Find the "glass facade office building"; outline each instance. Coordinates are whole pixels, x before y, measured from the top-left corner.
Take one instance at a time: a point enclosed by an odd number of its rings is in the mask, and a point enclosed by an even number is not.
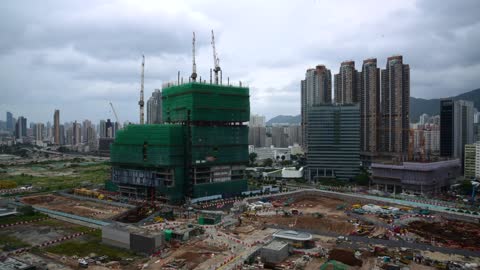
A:
[[[352,178],[359,174],[360,164],[360,113],[359,106],[347,104],[341,105],[325,104],[312,106],[308,109],[307,118],[308,116],[307,135],[307,178],[311,181],[316,181],[321,178],[335,178],[341,180],[347,180]]]

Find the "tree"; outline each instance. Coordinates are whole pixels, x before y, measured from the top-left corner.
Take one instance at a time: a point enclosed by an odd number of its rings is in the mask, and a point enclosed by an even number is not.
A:
[[[285,166],[292,165],[293,162],[290,160],[285,160],[281,162],[281,165]]]
[[[282,162],[283,161],[286,159],[285,155],[282,155],[281,158]]]
[[[254,164],[257,157],[258,156],[257,153],[253,152],[249,154],[249,156],[250,164],[252,165]]]
[[[472,184],[470,180],[463,180],[459,187],[460,194],[461,192],[464,195],[470,195],[472,192]]]
[[[18,210],[19,212],[25,214],[23,215],[29,216],[33,215],[35,212],[33,207],[29,205],[24,205],[26,206],[22,206],[18,208]]]
[[[273,163],[273,160],[271,158],[267,158],[269,159],[264,160],[263,165],[265,167],[271,167]]]
[[[364,167],[360,167],[360,173],[356,176],[354,178],[355,183],[362,186],[368,186],[370,177],[369,173]]]

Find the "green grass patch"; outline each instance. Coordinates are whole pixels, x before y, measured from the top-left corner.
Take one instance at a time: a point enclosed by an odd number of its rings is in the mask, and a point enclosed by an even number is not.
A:
[[[109,257],[113,260],[123,260],[121,259],[136,257],[136,254],[130,251],[122,249],[109,246],[101,243],[100,238],[96,237],[93,237],[93,240],[87,242],[83,242],[75,240],[65,242],[46,248],[46,251],[49,252],[62,255],[71,256],[76,255],[82,257],[89,256],[92,252],[99,256],[105,255]]]
[[[31,246],[29,244],[24,242],[16,237],[7,235],[0,235],[0,250],[4,251],[8,251],[15,250],[21,248],[27,247]]]
[[[36,225],[43,226],[53,227],[61,229],[68,226],[63,222],[59,220],[51,218],[49,219],[43,220],[36,223]]]
[[[101,239],[101,230],[96,230],[92,231],[91,232],[92,228],[79,225],[75,225],[70,223],[55,219],[51,218],[53,219],[49,219],[37,222],[36,225],[43,226],[47,226],[66,231],[72,233],[84,232],[88,235],[97,239]]]
[[[23,221],[29,221],[47,217],[47,215],[40,213],[36,212],[32,215],[23,215],[4,217],[0,218],[0,224],[8,224]]]
[[[64,171],[67,172],[75,171],[71,175],[59,176],[35,176],[27,174],[16,175],[0,174],[0,179],[14,181],[18,186],[27,185],[33,185],[41,188],[42,191],[52,191],[78,187],[84,184],[103,184],[106,180],[110,179],[110,165],[103,163],[99,163],[95,164],[88,164],[84,166],[80,166],[75,168],[48,169],[51,171],[60,172]]]
[[[83,232],[92,237],[98,240],[101,239],[101,230],[97,229],[92,231],[92,228],[81,226],[76,226],[69,229],[73,230],[71,231],[78,232]]]

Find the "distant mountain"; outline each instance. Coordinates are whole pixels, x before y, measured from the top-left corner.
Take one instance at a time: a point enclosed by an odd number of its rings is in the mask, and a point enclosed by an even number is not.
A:
[[[424,99],[420,98],[410,97],[410,121],[411,123],[415,123],[419,121],[419,117],[424,113],[425,113],[431,116],[434,115],[438,115],[440,110],[440,99]]]
[[[285,124],[283,123],[292,124],[300,124],[301,122],[301,115],[294,116],[290,115],[279,115],[275,117],[274,117],[268,121],[267,121],[266,125],[269,126],[273,125],[274,124]]]
[[[440,110],[440,99],[425,99],[410,97],[410,122],[414,123],[418,121],[421,114],[425,113],[431,115],[438,115]],[[462,100],[473,101],[476,109],[480,108],[480,88],[449,98],[453,98],[455,100]]]
[[[425,113],[431,116],[434,115],[438,115],[440,112],[440,99],[424,99],[420,98],[410,97],[410,122],[415,123],[419,121],[419,116]],[[474,102],[474,107],[480,111],[480,88],[449,98],[453,98],[455,100],[465,100]],[[284,123],[291,124],[301,124],[301,115],[294,116],[290,115],[279,115],[269,120],[266,124],[268,125]]]

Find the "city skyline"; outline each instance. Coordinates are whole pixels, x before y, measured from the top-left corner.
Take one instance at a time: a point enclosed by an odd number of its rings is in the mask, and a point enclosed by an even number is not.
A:
[[[231,4],[210,2],[194,3],[178,1],[170,3],[147,3],[141,6],[126,1],[103,5],[93,2],[56,2],[24,5],[19,1],[3,5],[2,15],[10,24],[4,25],[7,35],[0,45],[0,78],[3,82],[0,111],[11,111],[18,115],[23,113],[35,122],[50,120],[51,111],[56,108],[64,112],[63,118],[68,121],[87,119],[95,121],[108,117],[114,118],[109,106],[110,101],[114,104],[121,120],[137,121],[137,103],[139,94],[141,53],[146,55],[145,76],[145,96],[150,96],[153,89],[160,88],[163,82],[176,79],[176,69],[186,79],[191,72],[191,31],[197,34],[197,64],[199,76],[206,78],[212,65],[209,31],[213,28],[216,32],[218,53],[224,76],[236,83],[240,80],[251,87],[252,111],[271,117],[281,114],[300,114],[300,87],[297,82],[304,76],[304,69],[320,64],[337,73],[341,62],[349,60],[359,63],[370,57],[381,59],[377,65],[383,68],[387,56],[401,53],[412,68],[411,96],[426,98],[446,97],[477,88],[480,84],[477,74],[480,68],[478,53],[468,44],[474,44],[480,35],[477,27],[479,8],[474,1],[450,2],[439,5],[433,1],[390,1],[381,5],[374,1],[344,3],[341,8],[324,1],[283,2],[275,4],[275,11],[271,10],[271,3],[246,2]],[[324,17],[321,29],[313,22]],[[356,24],[344,24],[346,18]],[[313,29],[316,33],[315,37],[310,34]],[[34,99],[36,103],[25,106]]]

